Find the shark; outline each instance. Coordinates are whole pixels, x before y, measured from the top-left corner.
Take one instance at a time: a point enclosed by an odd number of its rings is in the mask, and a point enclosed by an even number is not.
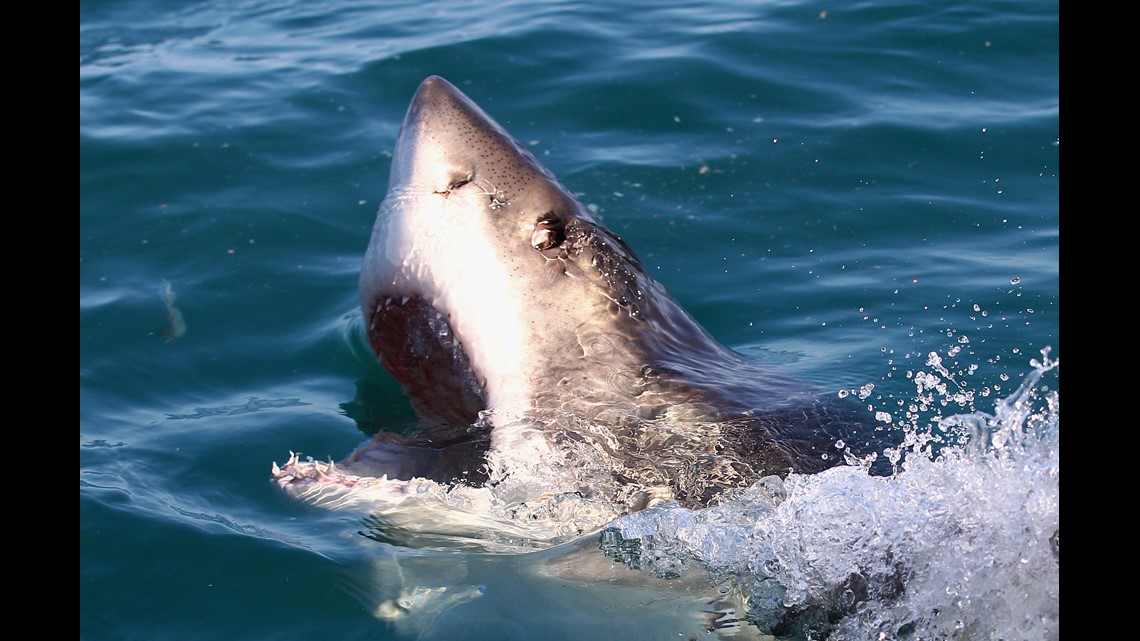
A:
[[[479,540],[484,548],[525,540],[536,546],[554,545],[598,529],[618,517],[661,504],[700,509],[730,500],[766,476],[816,473],[841,464],[865,465],[872,473],[890,474],[886,458],[878,455],[887,439],[863,408],[813,390],[768,365],[755,362],[720,343],[643,267],[633,250],[505,129],[457,87],[437,75],[422,80],[408,107],[393,152],[387,193],[377,213],[359,279],[361,324],[377,360],[399,383],[422,420],[414,429],[382,432],[340,461],[322,461],[292,453],[284,466],[273,465],[271,478],[291,496],[326,509],[364,509],[408,540],[428,547],[456,534]]]

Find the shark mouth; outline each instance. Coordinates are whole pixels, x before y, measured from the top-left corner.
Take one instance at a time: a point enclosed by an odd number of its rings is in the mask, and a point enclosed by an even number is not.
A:
[[[484,382],[477,377],[462,344],[458,341],[445,313],[437,309],[421,294],[378,297],[368,317],[367,334],[370,346],[381,359],[387,370],[400,382],[420,416],[429,424],[458,425],[471,425],[479,419],[479,413],[487,408]]]
[[[435,75],[422,82],[408,108],[394,152],[387,195],[380,207],[360,275],[360,302],[369,343],[380,363],[399,381],[423,421],[422,429],[407,435],[382,433],[337,464],[292,455],[283,467],[273,466],[273,479],[291,495],[324,508],[360,508],[420,537],[445,531],[549,541],[598,529],[617,516],[667,500],[699,508],[733,497],[763,475],[819,471],[843,461],[834,442],[873,444],[860,436],[866,420],[817,399],[802,399],[800,386],[735,354],[716,341],[643,269],[631,250],[563,187],[535,157],[453,85]]]

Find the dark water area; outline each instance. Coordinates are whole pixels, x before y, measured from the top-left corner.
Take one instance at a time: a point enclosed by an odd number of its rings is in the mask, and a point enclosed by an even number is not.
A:
[[[871,598],[831,630],[832,638],[871,638],[884,629],[902,637],[954,610],[961,638],[1058,638],[1056,529],[1058,376],[1046,363],[1059,357],[1059,20],[1057,3],[564,3],[80,3],[80,437],[81,639],[258,639],[639,638],[676,638],[675,622],[645,604],[670,591],[651,564],[621,580],[637,585],[624,593],[552,587],[527,572],[564,559],[593,558],[598,537],[538,555],[421,554],[378,539],[360,514],[321,510],[293,501],[269,481],[271,465],[296,452],[340,459],[378,430],[407,430],[416,416],[397,383],[374,360],[363,335],[356,283],[408,99],[428,74],[445,76],[495,117],[634,250],[648,270],[724,345],[839,396],[859,398],[878,419],[923,430],[940,416],[986,414],[985,437],[890,483],[847,475],[789,479],[780,507],[758,500],[721,513],[670,512],[630,520],[614,532],[660,546],[658,559],[698,558],[715,577],[770,574],[751,584],[755,620],[808,610],[817,586],[835,584],[813,555],[871,567],[884,551],[864,536],[943,539],[943,549],[897,544],[893,552],[915,571],[905,599]],[[386,619],[375,607],[399,602],[393,576],[450,591],[419,593],[422,603]],[[1034,374],[1038,415],[1001,407]],[[852,532],[827,549],[820,532]],[[808,556],[791,554],[793,532]],[[955,627],[940,621],[926,639]]]

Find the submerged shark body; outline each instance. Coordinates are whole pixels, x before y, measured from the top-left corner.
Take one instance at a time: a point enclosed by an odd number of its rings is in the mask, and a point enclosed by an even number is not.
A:
[[[722,346],[646,273],[629,247],[568,192],[526,149],[453,85],[435,75],[422,82],[407,111],[393,157],[388,193],[380,208],[360,276],[361,306],[369,343],[385,368],[402,384],[425,425],[410,435],[383,433],[337,464],[294,458],[273,473],[276,481],[293,495],[325,507],[358,506],[383,515],[405,514],[416,531],[447,531],[464,513],[469,531],[496,529],[541,540],[594,530],[616,517],[665,500],[697,508],[727,500],[763,476],[818,472],[845,460],[837,440],[860,455],[877,449],[875,429],[861,410],[805,394],[802,387]]]

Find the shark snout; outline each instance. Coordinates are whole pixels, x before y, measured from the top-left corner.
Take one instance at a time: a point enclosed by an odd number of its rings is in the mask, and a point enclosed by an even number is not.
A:
[[[476,104],[449,82],[437,76],[430,76],[422,82],[408,107],[397,144],[389,188],[397,190],[412,188],[446,195],[459,188],[474,184],[487,198],[487,203],[494,211],[554,181],[553,177],[530,153]]]

